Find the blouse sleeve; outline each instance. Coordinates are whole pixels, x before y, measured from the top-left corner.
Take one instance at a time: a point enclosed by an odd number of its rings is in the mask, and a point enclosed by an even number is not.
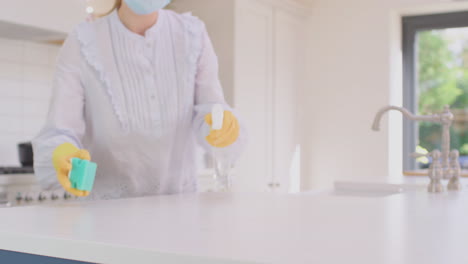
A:
[[[53,91],[47,119],[45,125],[37,137],[33,140],[34,160],[34,167],[36,176],[41,186],[46,189],[54,189],[60,186],[56,178],[56,173],[52,163],[52,154],[55,148],[60,145],[68,142],[74,144],[77,148],[82,148],[81,140],[85,132],[84,109],[84,93],[80,78],[80,67],[81,63],[80,46],[75,30],[66,40],[59,54],[53,84]]]
[[[247,141],[245,126],[237,112],[226,103],[219,78],[218,59],[216,55],[212,43],[204,26],[202,33],[202,48],[200,56],[198,60],[198,65],[195,83],[195,112],[194,123],[199,143],[207,152],[211,153],[212,148],[208,143],[205,138],[209,134],[210,128],[206,123],[204,117],[211,112],[213,105],[218,104],[223,105],[224,109],[233,112],[235,117],[238,119],[240,127],[240,133],[239,137],[235,143],[225,148],[217,149],[217,155],[234,163],[240,155]]]

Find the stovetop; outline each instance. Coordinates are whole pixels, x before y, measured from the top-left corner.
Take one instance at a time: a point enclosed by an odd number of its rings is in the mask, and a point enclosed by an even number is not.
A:
[[[7,175],[16,174],[33,174],[34,172],[34,171],[33,167],[0,167],[0,175],[2,175],[9,174]]]

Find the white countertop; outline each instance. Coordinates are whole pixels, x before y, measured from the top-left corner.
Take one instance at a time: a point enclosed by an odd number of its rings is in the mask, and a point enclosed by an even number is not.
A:
[[[329,192],[293,195],[271,194],[233,194],[209,193],[194,195],[153,197],[111,201],[62,203],[30,207],[0,208],[0,249],[101,263],[295,263],[357,263],[361,264],[410,263],[438,264],[443,263],[468,263],[468,190],[458,193],[430,194],[423,191],[413,191],[391,195],[344,194]]]

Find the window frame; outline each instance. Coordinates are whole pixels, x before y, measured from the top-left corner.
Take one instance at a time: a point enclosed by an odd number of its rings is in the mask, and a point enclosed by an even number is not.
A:
[[[453,12],[436,14],[410,16],[402,16],[402,43],[403,65],[403,107],[416,114],[418,105],[416,94],[417,79],[418,79],[416,66],[417,54],[417,33],[424,30],[428,30],[452,28],[468,27],[468,11]],[[418,123],[404,118],[403,123],[403,167],[404,171],[414,170],[418,169],[416,160],[411,155],[415,150],[416,144],[418,140]]]

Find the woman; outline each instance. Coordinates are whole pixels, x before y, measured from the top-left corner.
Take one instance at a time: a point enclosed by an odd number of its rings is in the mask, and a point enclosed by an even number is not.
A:
[[[203,23],[191,15],[181,15],[163,9],[170,0],[119,0],[110,14],[93,22],[82,23],[69,35],[59,55],[52,100],[46,125],[33,142],[35,154],[35,171],[43,187],[49,189],[60,187],[77,196],[89,196],[96,199],[101,199],[190,192],[196,191],[196,169],[194,159],[197,140],[208,152],[216,148],[218,155],[233,161],[239,156],[244,140],[244,133],[231,109],[225,102],[219,80],[217,59]],[[72,157],[91,159],[99,165],[92,193],[71,188],[68,176]],[[222,104],[226,111],[222,130],[212,130],[210,112],[214,104]]]

